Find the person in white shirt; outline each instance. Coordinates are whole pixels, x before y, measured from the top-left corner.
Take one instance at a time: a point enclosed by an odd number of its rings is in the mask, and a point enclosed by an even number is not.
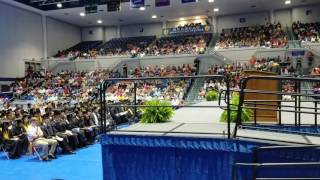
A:
[[[43,137],[43,133],[41,129],[37,124],[37,122],[35,118],[31,118],[30,123],[27,130],[27,134],[29,142],[30,142],[36,147],[40,147],[42,150],[43,154],[41,157],[42,160],[47,161],[50,159],[54,159],[56,158],[54,154],[57,146],[58,144],[57,140],[51,139],[47,139]],[[50,145],[50,150],[49,148]]]

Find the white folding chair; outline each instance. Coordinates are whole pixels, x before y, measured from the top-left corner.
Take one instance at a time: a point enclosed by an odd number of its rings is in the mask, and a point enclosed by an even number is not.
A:
[[[29,148],[29,152],[31,156],[32,157],[37,156],[37,157],[41,162],[42,160],[42,159],[39,152],[38,151],[39,147],[34,146],[30,141]]]
[[[10,159],[8,154],[5,149],[3,144],[0,144],[0,149],[5,155],[8,160]]]

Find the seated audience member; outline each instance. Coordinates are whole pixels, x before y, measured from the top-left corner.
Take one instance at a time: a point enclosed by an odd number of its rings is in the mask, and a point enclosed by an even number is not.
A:
[[[65,138],[67,139],[66,143],[67,142],[66,146],[65,153],[70,154],[70,153],[74,153],[73,150],[75,150],[79,145],[79,141],[77,136],[78,135],[72,132],[73,131],[68,130],[69,122],[68,122],[66,114],[63,111],[63,109],[55,109],[54,112],[53,120],[54,124],[53,126],[56,133],[59,137]]]
[[[34,147],[40,147],[42,151],[41,159],[45,161],[47,161],[50,159],[55,159],[55,153],[58,143],[56,140],[52,139],[47,139],[42,136],[44,135],[41,129],[37,123],[37,119],[33,118],[32,117],[30,121],[31,121],[27,131],[29,143],[30,141]]]
[[[19,158],[23,152],[23,143],[18,137],[14,136],[13,135],[11,127],[9,129],[10,123],[10,121],[8,120],[4,120],[0,122],[1,123],[1,127],[0,136],[1,134],[0,140],[1,138],[3,145],[4,143],[4,147],[8,153],[9,158],[14,159]]]
[[[320,66],[318,66],[314,68],[311,70],[311,76],[319,76],[320,74]]]
[[[313,90],[314,94],[318,96],[314,96],[314,100],[315,99],[319,100],[320,98],[320,84],[318,83],[314,85]]]
[[[59,131],[58,133],[56,129],[55,130],[54,123],[56,122],[51,121],[49,116],[45,114],[44,119],[45,124],[41,126],[41,130],[43,131],[44,137],[44,138],[48,139],[52,139],[57,141],[59,146],[62,148],[62,153],[65,154],[73,154],[73,152],[69,144],[68,138],[67,136],[59,135]]]

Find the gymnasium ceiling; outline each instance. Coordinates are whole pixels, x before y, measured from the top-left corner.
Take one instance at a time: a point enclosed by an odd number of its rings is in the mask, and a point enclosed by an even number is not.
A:
[[[84,17],[82,17],[78,14],[85,11],[83,6],[84,0],[0,0],[13,5],[30,10],[73,24],[80,26],[97,26],[97,20],[100,19],[103,21],[102,25],[132,24],[156,22],[161,22],[182,17],[199,16],[212,16],[227,15],[274,10],[289,8],[299,6],[313,5],[320,6],[320,0],[291,0],[291,5],[285,5],[285,0],[214,0],[214,3],[209,3],[208,0],[200,0],[195,3],[190,3],[182,4],[180,0],[171,0],[171,6],[159,7],[155,8],[155,0],[145,0],[146,9],[144,12],[137,9],[130,8],[129,0],[122,0],[121,6],[121,10],[117,12],[107,12],[106,0],[97,0],[99,4],[97,13],[93,14],[88,14]],[[48,1],[52,3],[49,5],[45,5],[35,1]],[[64,3],[62,8],[58,8],[56,4],[63,1],[68,1]],[[219,8],[219,12],[214,12],[213,8]],[[156,19],[151,18],[152,15],[157,15]]]

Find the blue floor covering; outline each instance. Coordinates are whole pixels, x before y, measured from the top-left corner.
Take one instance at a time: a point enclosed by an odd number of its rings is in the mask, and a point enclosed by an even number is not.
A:
[[[72,155],[59,155],[58,159],[47,162],[43,162],[39,161],[36,157],[32,156],[24,156],[18,159],[14,160],[7,160],[4,153],[0,152],[0,180],[102,180],[103,178],[101,151],[101,147],[99,143],[88,147],[77,150],[76,154]]]

